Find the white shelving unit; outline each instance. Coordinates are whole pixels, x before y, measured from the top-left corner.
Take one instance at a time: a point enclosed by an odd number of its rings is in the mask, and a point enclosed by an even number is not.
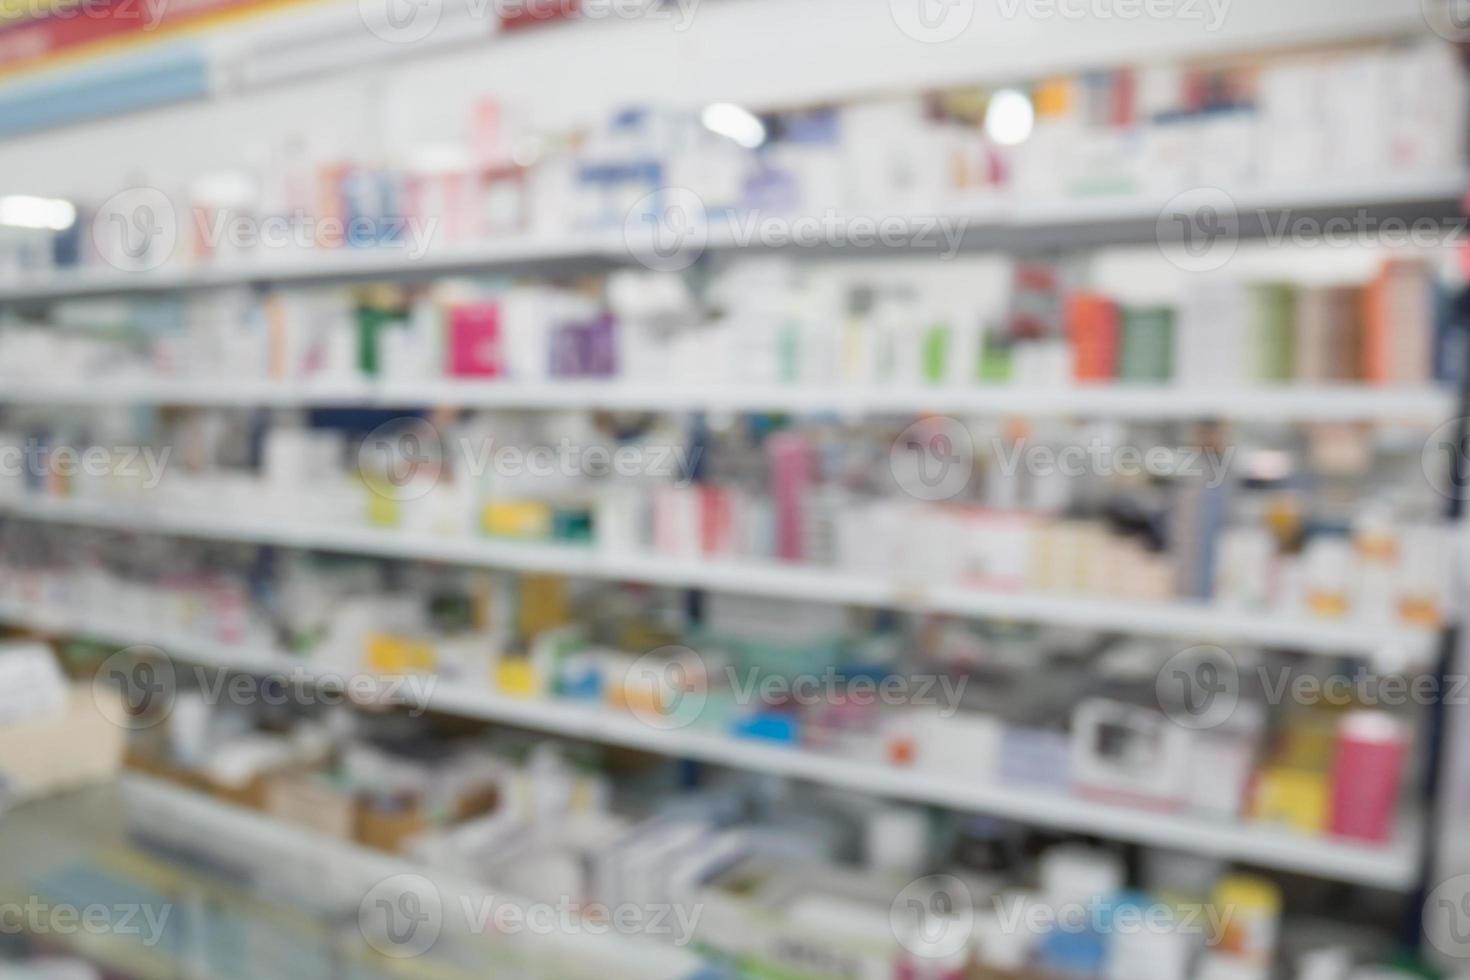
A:
[[[868,607],[898,608],[983,618],[1041,622],[1083,628],[1197,640],[1232,641],[1376,658],[1393,665],[1425,662],[1437,635],[1431,632],[1232,609],[1199,601],[1141,602],[1102,596],[992,591],[919,582],[887,581],[822,569],[764,562],[672,558],[632,553],[605,553],[591,547],[415,535],[399,531],[347,526],[308,525],[96,504],[68,499],[31,498],[0,502],[0,513],[45,522],[409,560],[433,561],[535,573],[564,575]]]
[[[664,755],[787,777],[896,799],[990,814],[1044,827],[1202,853],[1255,865],[1383,889],[1408,890],[1415,883],[1421,828],[1417,813],[1401,816],[1399,837],[1387,845],[1304,835],[1270,827],[1102,803],[1062,793],[971,783],[948,775],[913,771],[692,729],[660,729],[600,705],[541,699],[515,699],[480,687],[442,682],[429,686],[423,706],[436,711]],[[0,620],[33,630],[70,632],[117,644],[156,646],[189,663],[260,675],[285,674],[328,683],[342,672],[272,650],[246,648],[163,634],[154,629],[75,617],[73,613],[0,603]]]
[[[438,538],[350,526],[314,526],[57,500],[24,500],[0,503],[0,513],[40,521],[415,560],[429,560],[844,604],[906,608],[1209,641],[1236,641],[1424,664],[1439,636],[1434,633],[1257,613],[1192,602],[1141,603],[1105,597],[996,592],[878,579],[765,563],[694,560],[468,538]],[[861,390],[840,387],[644,385],[595,382],[493,383],[450,381],[154,381],[133,379],[92,383],[0,383],[0,403],[113,404],[452,406],[527,409],[618,409],[655,411],[922,412],[1304,421],[1398,420],[1436,423],[1454,414],[1454,397],[1440,390],[1330,386],[1218,389],[1161,386],[912,388]],[[600,706],[508,698],[482,687],[439,683],[425,700],[433,710],[917,802],[993,814],[1035,825],[1199,853],[1366,886],[1410,892],[1419,882],[1422,828],[1418,814],[1405,814],[1399,837],[1387,845],[1305,836],[1269,827],[1142,810],[1009,786],[987,785],[698,731],[657,729]],[[0,304],[268,283],[281,284],[423,277],[454,273],[634,266],[652,243],[619,229],[436,249],[416,259],[399,249],[344,251],[204,268],[169,268],[149,273],[77,270],[0,287]],[[1153,242],[1168,196],[1139,195],[1050,202],[1011,202],[945,220],[964,223],[964,249]],[[1349,209],[1441,218],[1454,215],[1468,178],[1457,172],[1233,193],[1242,238],[1258,236],[1272,214],[1340,214]],[[325,681],[319,668],[272,650],[237,648],[52,610],[0,606],[0,618],[18,626],[163,647],[184,660],[253,673],[301,671]],[[130,791],[205,820],[258,833],[263,846],[298,852],[288,833],[179,790],[130,780]],[[766,250],[730,227],[712,227],[699,247],[708,254]],[[913,215],[915,229],[935,217]],[[826,249],[854,255],[833,242]]]
[[[1030,416],[1106,416],[1146,420],[1225,418],[1240,420],[1320,422],[1384,420],[1437,423],[1454,413],[1452,394],[1433,387],[1372,387],[1364,385],[1294,385],[1205,388],[1179,385],[1015,386],[859,387],[791,385],[682,385],[574,380],[528,383],[460,380],[384,381],[349,380],[320,382],[127,380],[53,384],[6,380],[0,388],[0,403],[96,406],[134,404],[408,407],[426,405],[454,407],[518,409],[593,409],[662,412],[702,411],[862,414],[889,413],[1011,414]]]

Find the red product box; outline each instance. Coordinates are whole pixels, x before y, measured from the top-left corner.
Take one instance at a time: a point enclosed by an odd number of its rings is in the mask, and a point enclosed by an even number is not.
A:
[[[1409,737],[1402,724],[1384,713],[1372,711],[1354,711],[1339,724],[1331,781],[1330,829],[1334,835],[1376,842],[1387,842],[1392,835],[1402,779],[1409,748]]]
[[[476,302],[453,307],[450,312],[448,346],[449,374],[459,377],[495,378],[503,375],[504,361],[498,304],[491,302]]]

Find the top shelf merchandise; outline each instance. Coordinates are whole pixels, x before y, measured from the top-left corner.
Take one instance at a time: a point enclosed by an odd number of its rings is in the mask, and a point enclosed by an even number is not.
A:
[[[196,287],[229,282],[418,274],[473,268],[643,262],[683,268],[706,248],[871,246],[933,251],[1051,239],[1056,244],[1160,235],[1160,207],[1182,190],[1226,187],[1226,209],[1386,207],[1450,217],[1459,189],[1461,130],[1442,110],[1464,83],[1450,45],[1418,40],[1189,63],[1153,64],[1037,80],[1002,92],[973,88],[753,113],[732,105],[695,111],[643,106],[618,112],[599,126],[572,132],[540,132],[492,101],[477,106],[464,141],[451,146],[393,145],[374,158],[343,158],[316,148],[305,134],[284,134],[256,167],[198,175],[185,186],[157,186],[147,178],[109,197],[76,201],[77,220],[61,230],[7,230],[0,245],[0,300],[35,300],[83,293]],[[150,233],[135,235],[130,211],[147,204]],[[1240,233],[1261,233],[1260,221],[1242,213]],[[738,134],[721,119],[740,119]]]

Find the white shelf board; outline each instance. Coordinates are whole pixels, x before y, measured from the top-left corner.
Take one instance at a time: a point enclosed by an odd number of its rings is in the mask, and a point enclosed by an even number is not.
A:
[[[423,275],[471,269],[492,269],[560,262],[601,260],[610,263],[633,261],[622,233],[575,233],[559,236],[518,236],[472,245],[442,247],[418,256],[403,247],[311,250],[211,266],[170,265],[147,271],[69,269],[36,276],[24,282],[0,285],[0,302],[46,300],[81,296],[171,291],[230,286],[259,282],[289,282]]]
[[[963,415],[1104,416],[1139,419],[1223,418],[1265,421],[1329,421],[1388,420],[1438,423],[1454,414],[1454,396],[1436,387],[1373,387],[1365,385],[1284,385],[1211,388],[1185,385],[1007,386],[868,387],[811,385],[689,385],[571,380],[530,383],[462,380],[289,382],[218,380],[207,381],[139,380],[60,383],[0,382],[0,403],[82,405],[165,404],[291,406],[341,405],[398,408],[421,406],[520,409],[593,409],[639,411],[763,411],[852,415],[933,412]]]
[[[719,385],[691,386],[573,381],[541,384],[447,383],[385,384],[374,397],[380,404],[431,404],[515,408],[590,408],[657,411],[769,411],[848,414],[940,412],[958,414],[1076,415],[1155,419],[1218,417],[1242,419],[1330,421],[1380,418],[1441,421],[1453,414],[1453,397],[1435,388],[1375,388],[1351,385],[1205,388],[1176,385],[1118,385],[1041,387],[997,385],[912,387],[876,387],[781,385]]]
[[[767,773],[878,796],[998,816],[1030,825],[1200,853],[1266,867],[1386,889],[1409,890],[1417,879],[1421,825],[1413,813],[1401,818],[1398,838],[1386,845],[1304,835],[1272,827],[1104,803],[1060,793],[1000,785],[983,785],[946,775],[913,771],[692,729],[661,729],[601,706],[564,701],[512,698],[485,689],[442,682],[428,687],[424,706],[439,712],[743,770]],[[165,635],[150,628],[103,623],[65,613],[0,603],[0,620],[34,629],[72,633],[121,644],[149,644],[187,661],[254,674],[287,673],[341,679],[341,671],[314,667],[309,661],[279,653]]]
[[[1236,641],[1335,654],[1355,654],[1399,664],[1424,662],[1437,636],[1431,631],[1377,627],[1353,621],[1333,621],[1226,608],[1210,603],[1184,600],[1145,602],[1101,596],[1001,591],[882,580],[819,568],[741,560],[677,559],[647,554],[602,552],[593,547],[415,535],[395,530],[239,519],[212,515],[88,503],[69,499],[23,498],[0,501],[0,513],[37,521],[408,560],[428,561],[847,605],[932,611],[979,618],[1023,621],[1203,641]]]
[[[370,405],[374,399],[374,388],[357,381],[317,382],[241,381],[224,378],[193,381],[179,380],[154,380],[129,378],[124,380],[102,379],[50,383],[0,379],[0,403],[78,406],[119,406],[126,405],[263,406]]]
[[[195,268],[168,267],[148,272],[70,270],[37,276],[24,282],[0,285],[0,303],[92,295],[204,288],[256,282],[305,282],[404,276],[408,277],[573,263],[608,266],[634,264],[650,244],[617,228],[555,236],[510,237],[481,244],[446,246],[415,257],[404,248],[345,250],[268,257],[222,266]],[[963,248],[995,248],[1046,241],[1058,245],[1153,240],[1151,229],[1172,194],[1125,194],[1092,197],[1004,201],[967,213],[944,214],[856,213],[836,217],[816,216],[823,225],[845,218],[904,222],[917,232],[932,233],[935,219],[964,224]],[[1244,235],[1256,235],[1261,213],[1283,210],[1326,212],[1370,208],[1417,215],[1427,207],[1434,214],[1452,214],[1468,183],[1462,172],[1399,175],[1272,188],[1241,188],[1231,191]],[[763,248],[743,241],[743,235],[725,226],[710,227],[705,251],[714,252]],[[880,247],[857,250],[893,255],[908,249]],[[801,218],[779,215],[784,227]]]
[[[1470,176],[1462,172],[1441,173],[1391,173],[1373,177],[1331,180],[1269,187],[1220,188],[1231,198],[1239,215],[1288,209],[1296,211],[1388,207],[1434,201],[1458,202],[1465,194]],[[1185,188],[1173,193],[1119,194],[1018,202],[1008,211],[1007,222],[1017,227],[1070,226],[1086,223],[1107,223],[1133,220],[1144,217],[1152,221]]]

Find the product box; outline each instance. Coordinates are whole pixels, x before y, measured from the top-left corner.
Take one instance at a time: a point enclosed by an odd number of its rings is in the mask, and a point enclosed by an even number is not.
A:
[[[390,809],[365,803],[359,810],[357,825],[357,839],[361,844],[390,853],[398,853],[409,839],[423,833],[428,827],[428,822],[421,808],[415,804],[395,809]]]
[[[1237,707],[1232,721],[1218,728],[1192,731],[1188,805],[1192,811],[1233,819],[1239,816],[1249,793],[1264,730],[1264,713],[1244,703]]]
[[[371,633],[364,639],[363,664],[368,671],[382,675],[397,675],[434,672],[438,664],[432,644],[428,641],[387,633]]]
[[[927,706],[896,713],[885,724],[884,735],[889,761],[925,772],[949,776],[971,785],[989,785],[996,781],[1003,726],[1000,720],[992,716],[970,712],[961,712],[948,716],[941,715],[937,707]]]
[[[1071,761],[1073,786],[1082,795],[1136,805],[1171,809],[1181,807],[1188,793],[1191,761],[1191,732],[1155,709],[1103,698],[1092,698],[1079,703],[1072,717]]]
[[[128,770],[194,790],[208,793],[208,784],[198,772],[175,765],[156,747],[141,748],[135,742],[126,752],[124,764]]]
[[[110,720],[99,706],[91,684],[71,687],[64,711],[37,715],[14,725],[0,725],[0,809],[11,803],[110,778],[121,766],[124,753],[126,729]],[[121,716],[122,700],[120,695],[114,709]]]
[[[1330,828],[1333,834],[1376,842],[1387,842],[1392,834],[1410,741],[1406,728],[1395,719],[1381,712],[1357,711],[1344,718],[1339,727],[1337,749],[1331,772]]]
[[[1323,772],[1276,766],[1264,770],[1258,778],[1252,800],[1251,815],[1253,820],[1281,825],[1303,833],[1318,835],[1325,833],[1329,828],[1331,793],[1329,777]]]
[[[266,780],[266,800],[264,809],[271,815],[330,836],[349,840],[354,838],[357,827],[357,806],[353,795],[334,785],[325,775],[303,773],[277,775]]]
[[[221,801],[235,806],[264,811],[267,807],[270,782],[271,777],[266,774],[257,774],[238,784],[225,782],[206,777],[205,784],[209,792]]]
[[[448,368],[451,375],[459,377],[495,378],[504,373],[504,363],[498,305],[493,302],[476,302],[456,306],[448,312]]]
[[[701,941],[734,960],[741,976],[788,978],[794,980],[841,978],[848,980],[890,980],[898,948],[888,913],[898,887],[886,879],[816,866],[802,867],[752,860],[741,863],[700,890],[695,901],[703,910],[699,931]]]
[[[486,534],[495,537],[534,539],[546,539],[552,536],[552,510],[547,504],[537,501],[489,501],[483,507],[481,513],[483,528]]]
[[[1071,786],[1071,746],[1068,734],[1064,731],[1008,724],[1002,730],[999,772],[1001,783],[1066,792]]]

